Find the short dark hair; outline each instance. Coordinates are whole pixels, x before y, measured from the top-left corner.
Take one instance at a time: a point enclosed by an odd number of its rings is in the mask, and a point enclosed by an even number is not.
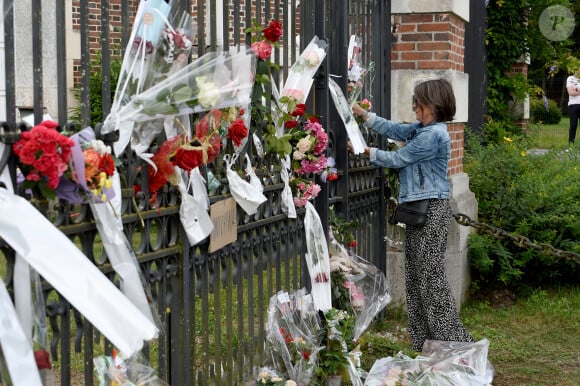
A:
[[[445,122],[452,121],[456,111],[456,101],[451,84],[445,79],[438,79],[434,80],[429,80],[416,85],[414,91],[414,95],[420,103],[431,107],[435,116],[436,121],[441,122]]]

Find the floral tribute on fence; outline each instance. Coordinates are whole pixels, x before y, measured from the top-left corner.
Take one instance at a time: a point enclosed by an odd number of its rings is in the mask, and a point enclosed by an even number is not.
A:
[[[280,159],[285,189],[282,195],[282,208],[289,218],[296,218],[296,207],[304,207],[307,203],[317,197],[322,188],[313,180],[318,174],[323,182],[336,180],[338,176],[333,159],[326,158],[326,150],[328,146],[328,135],[316,116],[307,113],[306,101],[313,82],[313,78],[326,56],[327,43],[315,36],[290,68],[289,73],[280,93],[273,72],[280,67],[271,60],[272,49],[279,47],[278,41],[282,33],[281,24],[274,19],[266,28],[255,26],[245,31],[252,35],[252,47],[258,58],[255,84],[252,99],[252,117],[255,122],[265,122],[262,129],[262,138],[264,142],[264,153],[277,155]]]

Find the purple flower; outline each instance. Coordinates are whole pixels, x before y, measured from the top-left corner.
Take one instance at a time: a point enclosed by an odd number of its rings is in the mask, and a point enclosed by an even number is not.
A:
[[[549,103],[548,99],[544,94],[543,99],[543,103],[546,110],[547,111],[549,111]]]

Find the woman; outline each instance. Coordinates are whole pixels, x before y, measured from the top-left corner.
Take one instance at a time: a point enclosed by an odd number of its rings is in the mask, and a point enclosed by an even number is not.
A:
[[[580,81],[577,76],[580,75],[580,69],[576,73],[568,77],[566,82],[566,86],[569,97],[568,105],[569,119],[569,144],[573,145],[575,140],[578,123],[578,121],[580,118]]]
[[[352,107],[353,113],[361,118],[366,126],[383,136],[406,143],[396,151],[386,151],[375,148],[365,148],[365,154],[369,155],[371,163],[377,166],[399,169],[400,188],[399,203],[429,199],[427,219],[423,226],[406,226],[405,259],[405,275],[409,328],[414,351],[421,351],[425,340],[459,341],[472,342],[473,338],[461,323],[445,272],[445,253],[449,224],[452,217],[449,199],[450,187],[447,175],[450,156],[450,139],[445,122],[452,120],[456,110],[455,98],[450,83],[443,79],[426,81],[417,85],[414,90],[413,107],[418,123],[399,123],[387,120],[367,111],[356,104]]]

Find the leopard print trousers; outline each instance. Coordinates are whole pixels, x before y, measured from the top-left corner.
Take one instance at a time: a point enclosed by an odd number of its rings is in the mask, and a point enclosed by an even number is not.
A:
[[[431,340],[473,342],[473,338],[460,321],[453,296],[445,272],[445,253],[449,226],[452,216],[449,200],[443,199],[430,199],[426,223],[422,226],[406,226],[405,255],[405,273],[407,308],[409,329],[414,351],[421,351],[425,340]]]

